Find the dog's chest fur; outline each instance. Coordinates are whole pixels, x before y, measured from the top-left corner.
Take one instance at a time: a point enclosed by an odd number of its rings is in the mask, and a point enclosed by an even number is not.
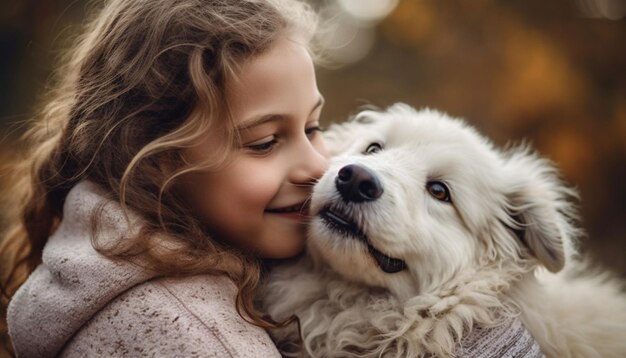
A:
[[[296,262],[275,268],[262,292],[263,308],[273,319],[284,320],[294,314],[298,317],[302,337],[298,337],[298,328],[295,323],[283,329],[272,332],[272,336],[284,356],[334,357],[355,354],[359,356],[394,356],[403,357],[452,356],[460,352],[465,337],[466,344],[470,329],[477,325],[498,325],[517,314],[501,291],[509,285],[503,271],[486,270],[462,276],[456,281],[442,286],[437,291],[418,295],[402,303],[386,290],[369,287],[349,282],[324,268],[314,267],[309,258],[305,257]]]

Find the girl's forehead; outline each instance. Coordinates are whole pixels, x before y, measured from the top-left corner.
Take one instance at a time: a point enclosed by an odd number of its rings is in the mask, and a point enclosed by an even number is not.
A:
[[[317,87],[313,62],[305,46],[287,38],[281,38],[266,52],[248,61],[241,67],[237,79],[227,88],[227,95],[236,126],[240,126],[246,121],[269,114],[289,114],[298,111],[302,108],[310,108],[318,102],[320,97]]]

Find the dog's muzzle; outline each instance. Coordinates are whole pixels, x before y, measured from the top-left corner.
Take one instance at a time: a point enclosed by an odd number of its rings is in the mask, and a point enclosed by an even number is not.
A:
[[[381,182],[373,171],[366,167],[356,164],[351,164],[343,167],[339,170],[335,180],[335,185],[338,192],[343,200],[337,203],[329,205],[322,209],[319,215],[322,220],[329,228],[343,236],[353,238],[364,243],[367,247],[369,253],[381,270],[387,273],[394,273],[402,271],[406,268],[406,263],[402,260],[397,258],[393,258],[376,249],[369,241],[366,234],[356,220],[353,219],[346,209],[346,205],[351,205],[353,210],[361,210],[359,203],[370,202],[375,200],[381,197],[383,193],[383,187]]]

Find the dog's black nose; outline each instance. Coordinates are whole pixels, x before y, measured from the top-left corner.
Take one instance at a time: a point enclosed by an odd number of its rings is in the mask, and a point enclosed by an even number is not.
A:
[[[383,188],[379,180],[373,171],[363,166],[353,164],[344,166],[340,169],[335,180],[335,186],[345,201],[354,202],[372,201],[377,199],[383,194]]]

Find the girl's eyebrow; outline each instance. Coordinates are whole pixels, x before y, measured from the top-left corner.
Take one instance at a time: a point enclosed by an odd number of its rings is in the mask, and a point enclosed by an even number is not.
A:
[[[236,127],[236,131],[241,131],[246,130],[251,128],[268,122],[280,120],[284,118],[284,115],[272,114],[266,114],[264,115],[257,116],[244,121]],[[325,101],[321,94],[318,100],[311,110],[310,114],[317,110],[318,108],[322,107]]]

